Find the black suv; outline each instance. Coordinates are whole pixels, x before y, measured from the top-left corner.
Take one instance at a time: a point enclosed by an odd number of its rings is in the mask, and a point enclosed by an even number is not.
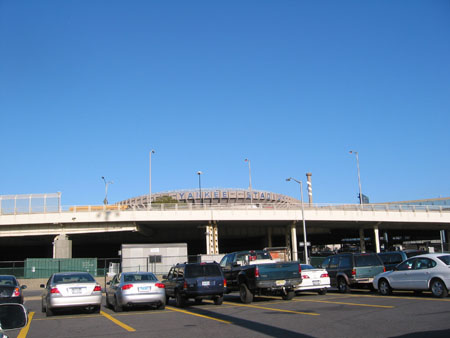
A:
[[[375,253],[343,253],[327,257],[322,264],[322,268],[326,269],[330,278],[331,285],[337,287],[340,292],[344,293],[349,291],[350,287],[366,287],[373,288],[372,282],[374,276],[385,271],[383,263],[379,256]]]
[[[194,298],[196,304],[200,304],[203,299],[213,299],[216,305],[221,305],[223,301],[223,296],[226,290],[226,281],[219,264],[215,262],[213,263],[188,263],[178,264],[170,269],[168,275],[164,275],[162,283],[165,285],[166,295],[166,303],[168,303],[170,297],[175,298],[177,308],[186,306],[188,298]]]

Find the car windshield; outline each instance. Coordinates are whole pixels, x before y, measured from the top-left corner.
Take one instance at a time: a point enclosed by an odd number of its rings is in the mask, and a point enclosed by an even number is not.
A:
[[[16,286],[17,284],[17,283],[16,279],[12,276],[0,276],[0,285],[3,286]]]
[[[157,278],[152,274],[128,274],[124,275],[124,281],[127,282],[152,282],[157,281]]]
[[[86,273],[82,274],[69,274],[65,275],[63,274],[54,276],[53,281],[55,284],[72,283],[80,283],[91,282],[95,282],[95,280],[90,274]]]
[[[450,255],[447,255],[443,256],[439,256],[438,258],[447,265],[450,265]]]
[[[373,266],[375,266],[382,265],[382,264],[379,260],[376,255],[359,255],[355,256],[355,263],[356,267]]]
[[[221,276],[221,272],[219,266],[215,264],[204,265],[198,264],[194,264],[196,265],[187,265],[185,271],[185,277],[189,278],[193,278],[207,276]]]

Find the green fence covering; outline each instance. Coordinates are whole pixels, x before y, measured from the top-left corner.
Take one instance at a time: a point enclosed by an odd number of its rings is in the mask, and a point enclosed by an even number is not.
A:
[[[25,261],[25,278],[46,278],[50,277],[53,273],[60,272],[69,272],[77,271],[90,272],[93,276],[97,276],[97,258],[85,258],[63,259],[32,258],[30,258]]]

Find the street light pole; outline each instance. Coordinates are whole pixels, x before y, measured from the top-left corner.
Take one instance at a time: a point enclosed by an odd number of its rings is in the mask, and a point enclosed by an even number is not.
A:
[[[252,188],[251,171],[251,165],[250,160],[246,158],[244,161],[248,163],[249,173],[249,187],[250,193],[251,205],[253,201],[251,200],[253,199]]]
[[[199,188],[201,203],[203,203],[203,200],[201,188],[201,175],[204,174],[200,171],[198,171],[197,174],[198,174],[199,182]]]
[[[304,207],[303,192],[302,181],[296,179],[292,177],[286,179],[286,181],[290,181],[292,180],[296,182],[300,185],[301,201],[302,216],[303,230],[304,249],[305,263],[305,264],[309,264],[308,250],[307,247],[307,241],[306,226],[304,212]]]
[[[152,160],[152,154],[155,154],[155,150],[152,149],[149,154],[149,194],[148,205],[150,209],[151,207],[151,206],[152,200],[151,202],[152,194],[151,178]]]
[[[353,150],[349,151],[350,154],[354,153],[356,157],[357,165],[358,182],[359,188],[359,194],[360,204],[363,204],[363,199],[361,186],[360,173],[359,161],[358,152],[356,151],[351,151]]]
[[[108,190],[108,186],[109,184],[113,184],[113,182],[112,181],[108,181],[108,183],[103,175],[102,178],[105,184],[105,198],[103,202],[105,206],[106,204],[107,206],[108,202],[107,196]]]

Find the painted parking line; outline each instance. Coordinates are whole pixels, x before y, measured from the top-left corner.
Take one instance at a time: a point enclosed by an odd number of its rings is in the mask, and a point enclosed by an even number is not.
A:
[[[26,338],[26,337],[28,333],[31,322],[33,317],[35,313],[36,312],[30,312],[28,315],[28,322],[26,326],[20,330],[19,334],[18,334],[17,338]]]
[[[199,314],[194,312],[189,311],[171,307],[166,307],[166,309],[168,309],[172,311],[184,313],[190,315],[208,319],[213,320],[227,324],[231,324],[231,322],[208,316]]]
[[[256,305],[246,304],[235,303],[229,302],[224,302],[224,304],[232,305],[237,306],[253,308],[267,310],[280,312],[289,313],[300,314],[305,315],[318,316],[321,314],[310,312],[304,312],[289,310],[273,308],[260,306]]]
[[[108,314],[102,311],[99,313],[116,324],[121,327],[130,332],[134,332],[137,331],[133,328],[120,321]]]
[[[331,304],[344,305],[355,306],[366,307],[385,308],[396,308],[393,306],[380,305],[366,304],[354,303],[342,302],[327,300],[309,300],[293,299],[293,301],[298,302],[307,302],[324,303]]]
[[[398,296],[394,295],[388,296],[378,295],[356,294],[344,294],[341,296],[342,298],[351,297],[364,297],[368,298],[387,299],[395,299],[400,300],[404,299],[415,300],[436,301],[450,302],[450,298],[435,298],[431,296],[430,297],[410,296],[404,296],[400,292]]]

